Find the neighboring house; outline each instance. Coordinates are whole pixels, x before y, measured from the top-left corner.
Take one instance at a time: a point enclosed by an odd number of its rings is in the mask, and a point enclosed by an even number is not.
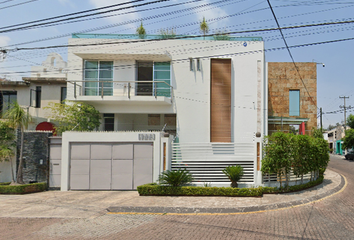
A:
[[[0,119],[5,111],[9,109],[11,103],[17,101],[32,117],[32,121],[29,125],[29,130],[53,130],[53,123],[49,121],[50,110],[44,108],[51,102],[58,103],[66,99],[66,74],[63,72],[66,67],[66,63],[59,54],[51,52],[41,66],[33,66],[31,69],[31,77],[24,77],[22,81],[11,81],[3,79],[0,80]],[[47,158],[42,156],[46,151],[40,150],[39,145],[44,145],[35,137],[29,137],[29,140],[26,140],[25,144],[34,148],[26,147],[24,153],[27,168],[24,171],[24,178],[31,181],[40,179],[39,174],[43,171],[42,167],[46,165]],[[0,162],[0,182],[6,182],[11,181],[10,162]],[[32,136],[39,136],[47,133],[37,133]],[[26,137],[33,133],[26,133],[25,136]],[[33,162],[37,163],[43,162],[43,164],[32,164]],[[41,156],[40,159],[35,156]],[[13,161],[15,166],[16,161]]]
[[[66,73],[62,73],[66,67],[66,63],[59,54],[51,52],[41,66],[33,66],[31,69],[31,77],[23,77],[23,81],[12,81],[6,80],[0,81],[0,113],[4,113],[10,106],[12,102],[16,101],[29,112],[33,119],[28,129],[51,130],[47,128],[53,124],[47,122],[50,114],[50,110],[44,108],[51,102],[58,103],[66,99]]]
[[[268,135],[279,130],[289,132],[298,128],[302,133],[309,134],[311,133],[312,128],[317,128],[317,64],[314,62],[296,62],[297,70],[292,62],[268,62],[267,65],[268,87]]]
[[[344,126],[340,125],[339,125],[335,128],[328,131],[327,130],[328,136],[328,141],[330,150],[332,153],[341,155],[345,154],[345,150],[342,149],[343,140],[342,140],[345,136],[345,130]],[[347,130],[351,128],[347,126]]]
[[[188,169],[193,175],[195,184],[211,183],[215,185],[229,185],[228,180],[221,170],[230,165],[240,164],[246,169],[240,185],[253,186],[262,185],[262,175],[260,171],[262,155],[261,143],[263,138],[267,133],[267,87],[264,74],[264,43],[260,37],[246,38],[231,37],[223,41],[217,41],[212,38],[187,38],[160,41],[162,36],[146,36],[147,42],[135,35],[81,34],[73,34],[68,44],[77,46],[68,49],[68,69],[67,100],[90,103],[103,115],[100,131],[117,131],[121,133],[64,133],[62,149],[61,186],[62,190],[75,189],[115,189],[115,166],[127,175],[125,189],[136,189],[135,180],[143,176],[145,182],[155,182],[162,171],[166,169]],[[167,132],[175,137],[171,147],[158,132]],[[138,171],[135,167],[144,159],[146,166]],[[101,185],[95,181],[102,178],[105,183]],[[84,158],[80,157],[79,152],[85,154]],[[122,145],[128,144],[126,150]],[[115,159],[126,159],[119,162]],[[102,164],[96,163],[102,159]]]

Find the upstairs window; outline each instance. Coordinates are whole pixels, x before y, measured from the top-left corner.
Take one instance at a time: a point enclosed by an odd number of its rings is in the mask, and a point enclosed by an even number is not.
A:
[[[300,90],[289,90],[289,116],[300,116]]]
[[[84,65],[84,78],[85,82],[84,87],[84,95],[89,96],[113,96],[113,61],[89,61],[85,60]]]
[[[67,93],[67,88],[65,87],[61,87],[61,101],[60,99],[61,103],[64,103],[65,99],[66,101]]]
[[[35,97],[36,101],[35,104],[35,108],[40,108],[41,106],[41,86],[36,86],[36,99]]]
[[[0,91],[0,116],[10,108],[11,104],[12,104],[17,101],[17,92],[15,91]]]

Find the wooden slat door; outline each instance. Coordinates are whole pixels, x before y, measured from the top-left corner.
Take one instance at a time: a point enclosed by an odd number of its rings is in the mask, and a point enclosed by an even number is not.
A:
[[[211,101],[210,112],[211,116],[210,121],[211,121],[210,130],[210,142],[231,142],[231,59],[211,59]]]

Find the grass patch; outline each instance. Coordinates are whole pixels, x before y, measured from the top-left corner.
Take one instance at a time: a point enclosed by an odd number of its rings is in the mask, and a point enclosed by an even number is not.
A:
[[[12,182],[2,182],[1,184],[0,182],[0,186],[4,185],[8,185]]]
[[[25,194],[39,192],[45,191],[47,189],[47,185],[45,181],[41,183],[26,184],[20,185],[12,185],[6,184],[8,185],[0,184],[0,194]]]

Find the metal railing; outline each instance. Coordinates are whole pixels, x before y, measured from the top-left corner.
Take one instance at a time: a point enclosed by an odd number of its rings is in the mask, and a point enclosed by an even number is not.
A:
[[[193,176],[193,182],[208,183],[228,183],[229,180],[222,170],[231,165],[241,165],[244,170],[244,174],[239,183],[254,183],[254,159],[256,159],[255,152],[255,144],[249,143],[186,143],[182,144],[178,143],[172,143],[172,157],[171,168],[172,170],[183,169],[188,170]]]
[[[169,84],[164,81],[88,81],[67,81],[73,85],[74,91],[74,97],[76,100],[77,96],[101,96],[103,99],[105,96],[126,97],[129,99],[133,96],[153,96],[156,98],[159,96],[170,97],[172,100],[173,91],[173,87]]]

